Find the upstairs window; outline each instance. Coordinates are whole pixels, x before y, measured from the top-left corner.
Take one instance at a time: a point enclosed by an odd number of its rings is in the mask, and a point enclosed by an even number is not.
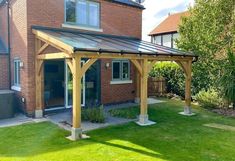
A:
[[[123,80],[130,80],[130,64],[128,60],[113,60],[112,63],[112,80],[122,81]]]
[[[65,11],[66,11],[65,15],[65,19],[66,23],[75,24],[81,26],[88,27],[99,28],[100,26],[100,4],[96,2],[85,0],[65,0]]]

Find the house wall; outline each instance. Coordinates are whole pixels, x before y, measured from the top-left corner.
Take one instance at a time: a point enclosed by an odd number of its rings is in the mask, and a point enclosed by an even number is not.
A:
[[[0,90],[5,89],[9,89],[8,73],[9,72],[8,67],[8,55],[6,54],[0,54]]]
[[[136,95],[136,91],[135,75],[136,71],[134,66],[132,63],[130,66],[130,78],[133,82],[134,83],[126,84],[118,84],[112,85],[110,84],[112,80],[112,59],[105,59],[107,60],[103,60],[103,64],[101,66],[101,83],[102,81],[101,88],[101,102],[104,104],[113,104],[123,102],[132,101],[135,99]],[[105,67],[106,62],[110,64],[110,67],[108,68]]]
[[[35,48],[35,43],[34,45],[35,38],[33,34],[31,29],[32,25],[36,25],[50,27],[54,27],[61,28],[64,21],[64,0],[13,0],[11,5],[12,9],[12,32],[12,58],[17,57],[21,59],[25,66],[21,70],[21,92],[18,94],[26,99],[25,107],[29,115],[34,114],[35,102],[35,76],[31,73],[35,73],[35,56],[34,52]],[[142,16],[142,11],[143,10],[127,6],[109,2],[106,0],[100,0],[101,10],[101,27],[104,31],[101,33],[128,36],[141,38]],[[130,85],[117,85],[113,86],[106,82],[111,82],[111,76],[109,72],[102,73],[102,77],[101,86],[104,84],[105,88],[101,87],[101,91],[101,95],[105,95],[102,99],[103,103],[108,103],[108,100],[114,100],[110,94],[111,90],[114,94],[116,92],[119,99],[115,100],[125,101],[126,99],[130,100],[134,100],[134,94],[129,95],[126,97],[121,96],[124,93],[131,93],[134,87],[134,83]],[[103,67],[106,60],[101,60],[101,67]],[[116,90],[118,86],[118,93]]]
[[[29,99],[31,94],[33,93],[32,86],[30,86],[29,79],[32,77],[33,73],[29,73],[30,65],[32,62],[29,61],[28,56],[28,52],[27,45],[28,47],[27,34],[27,13],[26,6],[27,0],[11,0],[10,3],[10,29],[11,39],[10,38],[11,45],[11,67],[12,89],[14,88],[14,59],[18,58],[23,62],[23,66],[20,70],[20,75],[21,89],[20,91],[16,91],[17,97],[18,102],[19,100],[19,106],[17,106],[23,110],[25,110],[26,105],[27,107],[31,107]],[[29,114],[33,112],[33,108],[30,108],[28,110]],[[25,102],[21,102],[22,98],[26,98]]]

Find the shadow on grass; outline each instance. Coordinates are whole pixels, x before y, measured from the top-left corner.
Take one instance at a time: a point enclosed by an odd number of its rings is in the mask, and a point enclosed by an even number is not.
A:
[[[234,124],[234,119],[229,119],[202,111],[202,114],[192,117],[187,117],[176,114],[182,109],[183,105],[182,103],[172,102],[155,105],[151,105],[150,110],[150,119],[157,122],[157,124],[149,127],[140,127],[133,123],[129,123],[124,125],[113,126],[102,129],[95,130],[87,133],[91,138],[91,139],[72,142],[64,138],[71,133],[58,128],[57,126],[47,122],[35,124],[31,124],[8,128],[4,128],[0,129],[0,157],[27,157],[55,152],[59,152],[63,153],[67,150],[71,150],[75,148],[79,152],[83,151],[83,154],[86,153],[92,156],[91,152],[84,147],[89,146],[89,150],[98,145],[103,147],[107,150],[115,151],[112,147],[150,157],[168,160],[201,160],[205,159],[204,153],[208,153],[208,155],[220,154],[218,157],[221,159],[227,158],[232,159],[225,154],[235,154],[232,149],[235,149],[235,135],[231,135],[231,132],[226,132],[201,126],[203,124],[217,121],[218,122],[222,121],[226,123]],[[119,144],[112,142],[116,140],[120,140],[123,141]],[[230,146],[220,146],[225,143]],[[199,152],[203,149],[203,155]],[[225,153],[220,155],[221,152]]]

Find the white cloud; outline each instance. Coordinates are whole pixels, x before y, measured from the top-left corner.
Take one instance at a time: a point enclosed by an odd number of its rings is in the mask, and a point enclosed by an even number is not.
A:
[[[175,13],[187,10],[188,6],[194,4],[194,0],[144,0],[146,1],[142,4],[144,5],[146,9],[143,12],[143,25],[142,38],[145,40],[150,41],[150,37],[148,36],[147,35],[161,22],[167,17],[168,13]]]

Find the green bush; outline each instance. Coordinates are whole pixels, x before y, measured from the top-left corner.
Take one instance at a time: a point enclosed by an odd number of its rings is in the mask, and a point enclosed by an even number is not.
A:
[[[93,123],[104,123],[105,121],[105,117],[103,105],[98,107],[93,107],[83,108],[82,111],[82,120],[87,121],[89,121]]]
[[[167,92],[169,93],[173,93],[181,96],[184,97],[185,90],[185,78],[184,73],[180,66],[178,64],[169,62],[160,62],[155,64],[149,75],[151,77],[163,77],[166,79],[167,87]]]
[[[201,106],[204,108],[210,109],[215,108],[221,107],[220,106],[222,102],[222,100],[219,96],[218,92],[216,90],[212,89],[211,89],[207,91],[203,90],[199,92],[196,96],[196,99],[200,105]]]
[[[114,117],[117,117],[129,119],[136,119],[139,114],[139,107],[135,106],[133,107],[125,108],[117,109],[113,109],[109,110],[110,115]]]

